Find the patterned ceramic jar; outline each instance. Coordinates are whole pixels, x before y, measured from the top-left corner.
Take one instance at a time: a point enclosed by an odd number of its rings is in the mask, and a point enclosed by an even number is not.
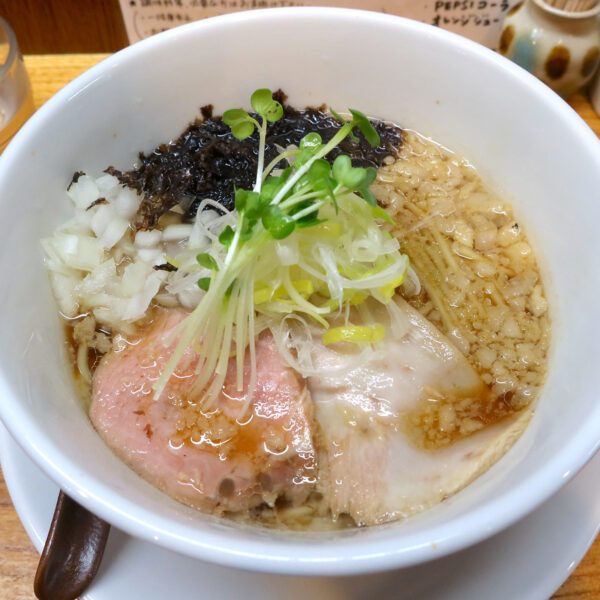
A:
[[[503,25],[498,51],[532,73],[561,95],[566,96],[578,90],[591,79],[600,61],[600,32],[598,18],[600,11],[600,3],[593,9],[583,12],[570,12],[558,9],[541,0],[527,0],[515,6],[508,12]]]

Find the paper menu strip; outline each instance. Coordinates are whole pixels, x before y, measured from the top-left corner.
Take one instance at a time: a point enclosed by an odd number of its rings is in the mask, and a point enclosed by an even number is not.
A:
[[[371,10],[407,17],[438,26],[470,38],[491,48],[496,49],[503,17],[512,6],[518,4],[520,0],[438,0],[423,2],[412,0],[380,0],[372,3],[367,0],[309,0],[305,2],[298,0],[119,0],[124,21],[130,44],[162,31],[189,22],[212,16],[244,10],[290,6],[330,6]]]

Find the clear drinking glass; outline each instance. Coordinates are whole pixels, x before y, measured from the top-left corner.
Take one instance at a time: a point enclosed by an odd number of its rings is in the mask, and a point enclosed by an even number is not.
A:
[[[19,50],[15,34],[6,21],[0,17],[0,153],[21,126],[34,111],[31,87],[22,56]]]

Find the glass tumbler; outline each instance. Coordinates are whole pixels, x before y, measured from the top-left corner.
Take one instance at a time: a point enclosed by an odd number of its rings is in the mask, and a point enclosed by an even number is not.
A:
[[[10,140],[22,125],[34,111],[33,101],[30,83],[14,32],[5,20],[0,17],[0,152],[4,149]]]

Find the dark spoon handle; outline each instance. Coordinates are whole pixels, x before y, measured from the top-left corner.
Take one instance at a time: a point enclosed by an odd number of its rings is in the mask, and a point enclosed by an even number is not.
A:
[[[40,558],[34,582],[34,593],[39,600],[72,600],[81,596],[94,578],[99,568],[110,529],[110,525],[84,508],[60,490],[54,514],[44,548]]]

